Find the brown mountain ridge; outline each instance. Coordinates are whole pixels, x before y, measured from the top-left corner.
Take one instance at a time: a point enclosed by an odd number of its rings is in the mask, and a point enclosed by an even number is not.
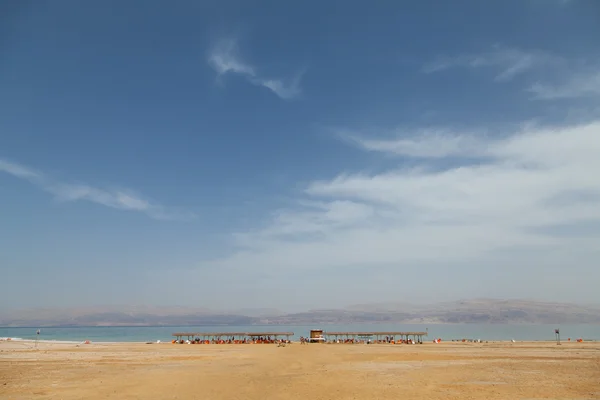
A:
[[[235,311],[216,311],[203,308],[179,307],[119,306],[75,308],[55,308],[0,311],[0,326],[10,327],[27,326],[142,326],[245,325],[300,325],[394,323],[464,323],[583,324],[600,324],[600,307],[595,305],[586,305],[528,300],[472,299],[423,305],[400,303],[387,303],[354,305],[341,309],[318,309],[294,313],[286,313],[273,309],[243,309]]]

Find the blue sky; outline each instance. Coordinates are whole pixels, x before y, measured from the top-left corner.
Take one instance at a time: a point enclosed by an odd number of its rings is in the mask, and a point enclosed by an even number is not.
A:
[[[474,297],[522,297],[591,303],[599,303],[600,171],[600,5],[592,0],[464,1],[448,2],[291,2],[193,1],[11,2],[0,6],[0,264],[0,302],[3,307],[116,304],[195,305],[214,308],[265,307],[292,309],[387,301],[438,301]]]

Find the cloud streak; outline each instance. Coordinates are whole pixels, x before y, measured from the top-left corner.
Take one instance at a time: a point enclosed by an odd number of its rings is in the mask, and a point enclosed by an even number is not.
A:
[[[391,139],[380,139],[353,134],[341,133],[340,136],[347,141],[365,150],[413,157],[418,158],[443,158],[453,156],[459,156],[468,157],[474,155],[480,156],[488,144],[488,142],[482,134],[477,135],[473,134],[455,134],[450,131],[443,129],[424,129],[417,132],[403,132],[401,129],[397,134],[397,138]]]
[[[600,96],[600,74],[597,60],[576,59],[572,60],[541,51],[525,51],[520,49],[495,46],[492,51],[476,54],[464,54],[456,56],[440,56],[435,61],[425,64],[420,71],[430,74],[456,68],[465,68],[472,69],[487,68],[496,70],[495,81],[502,82],[509,81],[519,75],[524,75],[535,70],[538,74],[543,71],[545,80],[539,78],[525,90],[532,95],[530,100],[545,100],[543,101],[596,97]]]
[[[301,92],[300,83],[302,74],[300,73],[288,80],[277,79],[260,76],[256,71],[255,67],[242,61],[238,55],[238,50],[236,41],[232,40],[220,40],[212,49],[208,57],[208,63],[217,73],[220,76],[231,73],[242,75],[251,83],[257,86],[261,86],[267,88],[279,97],[287,100],[298,96]]]
[[[468,68],[472,69],[489,68],[497,70],[495,81],[510,81],[515,77],[537,67],[559,64],[564,61],[560,58],[541,51],[526,51],[515,48],[509,48],[495,45],[491,51],[474,54],[464,54],[456,56],[440,56],[434,61],[425,64],[422,68],[422,72],[427,73],[432,73],[444,71],[453,68]]]
[[[53,195],[56,200],[64,202],[87,201],[93,203],[120,210],[141,212],[154,219],[163,220],[187,220],[195,218],[194,214],[165,207],[147,200],[128,189],[110,190],[98,188],[84,184],[71,184],[57,181],[42,173],[22,165],[0,159],[0,171],[18,178],[23,179]]]
[[[547,100],[570,99],[600,96],[600,72],[596,71],[581,73],[576,73],[568,78],[565,82],[559,84],[535,83],[528,89],[533,95],[533,99],[538,100]]]

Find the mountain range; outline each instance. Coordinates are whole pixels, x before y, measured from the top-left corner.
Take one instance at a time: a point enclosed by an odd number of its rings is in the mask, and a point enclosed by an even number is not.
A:
[[[424,305],[400,303],[359,304],[340,309],[317,309],[293,313],[287,313],[274,309],[244,309],[228,311],[216,311],[204,308],[178,307],[120,306],[69,308],[44,308],[13,310],[0,310],[0,326],[10,327],[27,326],[161,326],[237,325],[304,325],[394,323],[432,324],[437,323],[484,323],[573,324],[600,324],[600,306],[521,300],[473,299]]]

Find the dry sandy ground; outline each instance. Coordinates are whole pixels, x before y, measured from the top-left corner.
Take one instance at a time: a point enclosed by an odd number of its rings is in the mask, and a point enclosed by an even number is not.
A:
[[[86,345],[42,343],[37,350],[31,342],[0,342],[0,399],[225,399],[304,399],[526,399],[600,399],[600,343],[564,343],[561,347],[551,343],[457,343],[413,345],[392,345],[294,344],[282,347],[263,345],[90,344]]]

